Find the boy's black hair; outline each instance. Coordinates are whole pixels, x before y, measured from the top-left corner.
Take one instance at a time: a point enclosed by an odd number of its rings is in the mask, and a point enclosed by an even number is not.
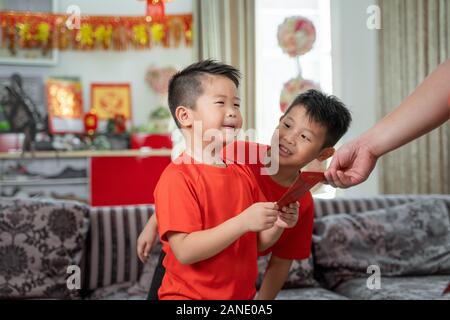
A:
[[[351,114],[344,104],[336,96],[325,94],[317,90],[312,89],[298,95],[288,108],[283,117],[289,113],[292,108],[297,107],[301,107],[305,108],[307,116],[313,121],[318,123],[326,127],[327,132],[323,148],[329,147],[333,147],[347,131],[352,120]]]
[[[208,59],[192,64],[174,75],[169,82],[168,97],[168,102],[170,111],[179,129],[180,125],[176,118],[175,112],[178,106],[183,106],[194,109],[197,100],[203,93],[203,87],[201,77],[208,75],[216,75],[223,76],[233,81],[237,88],[239,87],[240,73],[237,69],[229,65]]]

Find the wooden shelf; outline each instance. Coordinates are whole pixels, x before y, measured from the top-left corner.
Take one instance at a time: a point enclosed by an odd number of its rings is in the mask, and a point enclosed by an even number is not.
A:
[[[0,158],[5,160],[10,159],[37,159],[60,158],[81,158],[104,157],[162,157],[171,156],[171,149],[142,149],[138,150],[116,150],[94,151],[85,150],[81,151],[43,151],[20,153],[22,152],[4,152],[0,153]]]

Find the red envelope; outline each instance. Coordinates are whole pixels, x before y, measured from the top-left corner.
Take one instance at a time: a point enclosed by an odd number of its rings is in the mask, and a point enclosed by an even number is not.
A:
[[[280,209],[288,205],[297,201],[312,188],[318,183],[325,180],[325,176],[324,176],[323,172],[302,172],[295,181],[277,203]]]
[[[444,291],[442,295],[444,295],[450,293],[450,281],[447,287]]]

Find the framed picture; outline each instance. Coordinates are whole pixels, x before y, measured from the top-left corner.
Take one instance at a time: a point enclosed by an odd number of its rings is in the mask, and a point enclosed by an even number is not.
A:
[[[44,81],[42,77],[37,75],[31,74],[26,74],[16,73],[16,77],[20,77],[21,82],[24,95],[28,103],[35,107],[35,111],[39,112],[39,113],[43,118],[47,117],[47,106],[45,94],[45,90]],[[0,100],[1,102],[5,88],[5,87],[12,86],[12,74],[0,73]]]
[[[93,83],[91,86],[91,110],[97,114],[99,120],[106,120],[113,119],[118,115],[123,116],[127,121],[131,121],[131,93],[130,84],[126,83]]]
[[[31,65],[52,66],[58,64],[58,55],[59,53],[57,49],[52,49],[43,54],[42,49],[37,48],[35,49],[22,49],[18,47],[15,50],[15,55],[6,47],[2,46],[0,48],[0,65]],[[19,1],[15,0],[0,0],[0,11],[21,11],[44,12],[49,12],[56,13],[58,5],[58,0],[38,0],[40,1],[23,0]],[[0,27],[0,38],[1,40],[4,36]]]
[[[80,80],[76,78],[50,78],[47,82],[47,97],[48,103],[49,129],[51,133],[73,133],[80,134],[84,133],[84,118],[82,96],[82,89]]]

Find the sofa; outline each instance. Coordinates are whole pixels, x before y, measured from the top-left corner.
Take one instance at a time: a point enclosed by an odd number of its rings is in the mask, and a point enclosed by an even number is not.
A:
[[[315,220],[311,255],[309,259],[294,261],[287,280],[277,299],[285,300],[412,299],[450,299],[450,295],[442,295],[450,280],[450,195],[382,195],[374,197],[333,199],[329,200],[315,199]],[[110,207],[92,207],[76,202],[39,199],[0,198],[0,299],[115,299],[140,300],[145,299],[162,245],[157,242],[146,265],[140,263],[136,254],[136,239],[148,219],[154,212],[153,205]],[[261,282],[269,257],[261,257],[258,261],[259,269],[257,288]]]

